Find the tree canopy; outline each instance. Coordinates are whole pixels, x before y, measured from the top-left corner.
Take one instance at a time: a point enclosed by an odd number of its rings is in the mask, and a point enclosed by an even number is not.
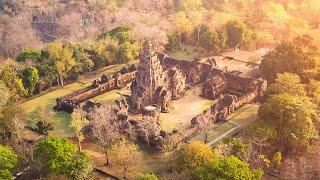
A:
[[[189,144],[187,144],[183,146],[177,151],[176,156],[176,165],[179,170],[182,170],[193,171],[207,163],[214,161],[217,157],[218,155],[213,152],[209,146],[203,143],[199,142],[192,142]]]
[[[259,112],[259,117],[269,124],[274,126],[277,131],[277,139],[281,148],[285,150],[288,148],[294,148],[294,142],[298,142],[299,147],[307,145],[311,140],[319,138],[319,133],[316,128],[315,123],[319,121],[319,116],[317,110],[317,106],[313,103],[312,103],[308,97],[301,96],[297,96],[286,93],[274,95],[267,99],[265,103],[260,107]]]
[[[42,170],[46,173],[53,174],[59,174],[66,175],[74,179],[78,179],[81,177],[86,176],[86,174],[91,167],[89,157],[85,152],[79,152],[76,146],[66,139],[55,137],[47,137],[46,139],[36,144],[35,152],[35,156],[38,161],[40,161],[43,166]]]
[[[248,164],[242,161],[236,157],[234,156],[231,156],[227,157],[223,157],[216,161],[214,161],[198,169],[195,173],[195,177],[200,180],[217,179],[239,180],[260,180],[263,174],[263,171],[259,169],[255,169],[251,170]]]
[[[0,145],[0,179],[7,180],[9,180],[13,178],[11,171],[17,164],[18,160],[17,159],[17,153],[16,155],[12,148],[5,146]]]
[[[282,42],[276,49],[265,56],[262,61],[260,67],[262,75],[271,83],[276,79],[278,73],[282,73],[287,72],[296,74],[303,78],[316,78],[318,74],[317,71],[318,67],[317,66],[320,60],[320,55],[319,46],[317,46],[314,40],[309,35],[305,35],[300,37],[296,38],[292,41]]]

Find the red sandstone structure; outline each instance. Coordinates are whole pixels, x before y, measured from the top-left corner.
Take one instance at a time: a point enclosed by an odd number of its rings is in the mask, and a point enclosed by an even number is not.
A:
[[[186,78],[183,72],[178,68],[174,66],[164,70],[157,55],[152,51],[151,44],[147,41],[143,46],[141,51],[140,58],[140,62],[137,70],[137,74],[131,86],[131,101],[132,109],[138,112],[141,112],[145,110],[145,108],[152,105],[160,108],[161,112],[168,112],[170,108],[170,101],[173,99],[177,99],[181,97],[185,92],[185,84]]]
[[[176,133],[163,131],[157,121],[159,117],[159,111],[167,113],[170,109],[170,102],[183,96],[185,91],[186,84],[193,85],[203,84],[201,96],[208,99],[219,99],[216,104],[191,120],[190,127],[179,133],[179,137],[174,143],[178,143],[187,139],[204,129],[211,127],[217,122],[226,120],[226,117],[237,109],[246,104],[260,101],[267,84],[265,80],[259,78],[258,68],[258,63],[246,62],[244,57],[238,60],[227,53],[228,57],[222,55],[208,58],[203,61],[187,61],[172,59],[165,54],[153,52],[149,43],[145,43],[141,49],[139,65],[137,69],[133,66],[129,68],[124,68],[113,76],[102,75],[101,79],[93,81],[92,85],[88,87],[58,99],[55,109],[60,111],[73,112],[73,109],[79,107],[81,103],[114,89],[119,89],[131,84],[131,96],[127,96],[127,100],[116,101],[116,105],[106,105],[104,106],[92,103],[86,103],[87,105],[83,107],[89,114],[102,107],[105,109],[109,108],[114,109],[118,118],[123,124],[124,128],[120,131],[129,132],[130,129],[135,132],[138,136],[130,136],[130,138],[143,140],[157,149],[162,150],[166,138],[170,137]],[[137,113],[143,113],[144,117],[140,122],[135,121],[128,113],[128,110]],[[236,63],[235,67],[224,67],[224,65]],[[239,53],[242,55],[248,53]]]
[[[54,108],[54,110],[67,112],[72,113],[74,108],[80,107],[80,103],[82,103],[90,99],[110,91],[116,89],[120,89],[130,84],[135,77],[136,71],[136,69],[134,65],[130,66],[132,67],[127,68],[123,68],[117,73],[113,76],[102,75],[100,80],[94,80],[91,85],[85,88],[67,95],[60,98],[56,99],[57,104]]]
[[[232,64],[231,59],[244,69],[257,69],[258,64],[244,61],[244,58],[237,60],[238,57],[228,57],[232,55],[229,52],[227,57],[221,55],[209,58],[204,61],[187,61],[172,59],[165,54],[153,52],[150,43],[146,42],[143,46],[140,55],[140,62],[137,69],[133,66],[129,68],[125,68],[112,77],[103,75],[100,80],[95,80],[92,85],[84,89],[58,99],[55,109],[61,111],[72,112],[74,108],[78,107],[80,103],[84,102],[92,98],[117,88],[123,88],[132,82],[131,87],[131,96],[129,99],[129,108],[135,112],[146,112],[151,114],[155,112],[150,112],[153,108],[162,112],[168,112],[170,109],[170,104],[171,100],[180,98],[185,93],[185,84],[195,85],[203,83],[203,87],[201,96],[213,100],[219,98],[219,102],[203,113],[192,120],[192,126],[201,126],[201,124],[213,123],[219,121],[225,120],[226,117],[236,109],[246,104],[259,101],[266,87],[266,81],[260,78],[258,72],[250,73],[236,70],[228,71],[228,67],[221,68],[219,63],[226,64]],[[249,53],[239,53],[243,55]]]

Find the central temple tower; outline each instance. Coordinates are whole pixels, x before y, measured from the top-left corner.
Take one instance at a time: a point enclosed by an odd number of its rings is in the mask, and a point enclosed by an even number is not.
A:
[[[169,102],[174,94],[175,98],[177,94],[180,94],[180,90],[184,92],[185,81],[185,77],[183,73],[179,69],[175,68],[169,69],[165,71],[164,70],[156,53],[152,52],[152,46],[150,42],[146,41],[143,45],[141,49],[140,56],[140,61],[137,69],[137,73],[135,79],[131,85],[131,101],[134,109],[140,111],[147,106],[151,105],[155,105],[159,107],[164,112],[168,111]],[[176,81],[172,80],[176,78],[178,79]],[[180,81],[184,83],[176,83]],[[175,86],[179,86],[178,88]]]

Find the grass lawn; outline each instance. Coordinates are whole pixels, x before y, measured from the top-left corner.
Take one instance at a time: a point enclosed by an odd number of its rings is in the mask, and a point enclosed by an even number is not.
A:
[[[207,134],[207,142],[210,142],[214,140],[225,133],[226,132],[236,127],[236,125],[228,121],[225,122],[223,122],[216,125],[218,126],[205,132],[200,133],[194,137],[190,140],[191,142],[194,141],[199,141],[204,143],[205,142],[206,132]]]
[[[204,50],[202,50],[199,52],[197,51],[195,47],[188,45],[183,45],[181,49],[177,51],[168,53],[169,57],[180,60],[183,60],[192,61],[196,58],[200,58],[209,55],[206,53],[200,52]]]
[[[112,74],[118,71],[123,67],[128,66],[125,64],[117,65],[104,68],[94,73],[88,75],[83,79],[79,81],[65,86],[65,87],[57,89],[53,91],[34,98],[25,102],[21,103],[22,108],[29,114],[27,115],[32,115],[36,110],[40,106],[44,106],[49,111],[53,111],[53,108],[56,104],[56,99],[63,96],[86,87],[86,86],[90,85],[93,80],[100,78],[101,75],[105,73],[108,74]],[[72,129],[69,126],[71,118],[70,114],[65,112],[54,112],[54,116],[57,121],[54,130],[49,134],[56,135],[62,137],[72,137],[73,135]],[[116,90],[109,92],[95,98],[93,98],[100,101],[98,102],[109,103],[113,103],[115,99],[121,97],[116,92],[120,90]],[[36,123],[31,120],[30,126],[34,126]],[[133,63],[137,63],[139,61],[134,61]]]
[[[259,104],[248,104],[244,106],[237,110],[226,119],[231,120],[242,125],[242,126],[246,126],[250,124],[256,120],[257,119],[257,115],[259,107]]]

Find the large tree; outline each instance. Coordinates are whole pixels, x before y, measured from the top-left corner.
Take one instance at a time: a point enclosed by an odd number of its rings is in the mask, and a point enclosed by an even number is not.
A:
[[[67,47],[60,43],[51,43],[46,46],[44,50],[45,53],[44,53],[48,61],[50,61],[52,66],[53,66],[56,73],[58,77],[58,81],[62,87],[63,85],[64,87],[64,80],[68,75],[68,74],[76,64],[75,65],[75,61],[73,57],[73,52],[71,48]]]
[[[21,69],[19,65],[11,61],[8,61],[3,64],[5,65],[1,67],[0,72],[0,78],[15,96],[22,96],[22,97],[27,95],[27,91],[24,86],[23,83],[22,79],[20,78],[19,74],[21,74]]]
[[[66,139],[54,137],[49,137],[44,140],[36,144],[35,153],[35,159],[42,165],[41,171],[46,174],[62,174],[74,179],[78,179],[85,178],[91,167],[90,162],[89,156],[87,153],[78,151],[76,146]]]
[[[315,80],[311,79],[306,86],[306,91],[308,96],[311,98],[314,103],[318,105],[319,108],[320,106],[320,82]]]
[[[198,169],[195,174],[196,179],[202,180],[215,179],[219,179],[238,180],[258,180],[262,178],[263,172],[262,170],[258,169],[251,170],[248,164],[242,161],[241,160],[234,156],[228,156],[230,157],[226,157],[220,158],[220,159],[213,162],[207,164]]]
[[[71,127],[72,127],[75,133],[78,140],[78,148],[80,152],[81,150],[81,143],[84,139],[84,136],[82,132],[82,129],[89,124],[89,122],[85,116],[84,112],[80,109],[75,109],[73,113],[71,115],[72,119],[71,123]]]
[[[107,109],[97,109],[95,110],[89,115],[90,123],[93,129],[93,136],[98,139],[98,144],[102,147],[105,153],[107,160],[106,165],[109,165],[109,158],[108,149],[113,145],[119,140],[120,140],[122,136],[120,132],[120,123],[116,114],[111,107]]]
[[[308,145],[311,141],[319,138],[319,133],[316,128],[316,123],[319,123],[319,116],[317,111],[317,107],[308,97],[302,96],[298,96],[286,93],[274,95],[267,99],[265,103],[260,107],[259,112],[259,117],[272,127],[276,128],[277,134],[277,140],[279,147],[282,151],[289,150],[295,150],[295,148],[304,147]]]
[[[247,27],[242,21],[234,20],[235,21],[230,21],[225,25],[228,38],[227,43],[228,46],[233,48],[237,48],[238,47],[243,43],[250,40],[247,39],[250,39],[250,31]]]
[[[32,67],[27,67],[29,68],[24,69],[23,74],[23,83],[25,87],[28,91],[28,93],[31,97],[33,95],[35,87],[39,80],[39,76],[38,71],[36,68]]]
[[[1,144],[8,144],[13,145],[20,144],[22,131],[23,131],[24,127],[27,117],[25,113],[21,108],[19,105],[13,104],[10,103],[2,108],[0,114],[0,140]]]
[[[129,141],[125,140],[121,140],[116,143],[108,149],[108,152],[111,158],[111,162],[113,166],[117,166],[123,168],[123,178],[126,179],[126,173],[131,166],[137,165],[141,160],[143,156],[141,151],[137,145]]]
[[[318,69],[317,65],[319,64],[320,58],[320,54],[319,47],[311,37],[306,35],[296,38],[292,41],[283,42],[274,50],[266,55],[263,59],[260,66],[261,72],[264,77],[271,83],[276,79],[278,73],[282,73],[287,72],[298,74],[301,78],[316,78],[318,75]]]
[[[183,34],[187,34],[191,32],[192,28],[192,24],[190,20],[187,17],[186,13],[182,11],[180,11],[176,13],[174,17],[174,21],[173,23],[175,27],[176,31],[177,32],[179,36],[179,40],[180,46],[181,48],[182,42],[182,36]]]
[[[269,96],[277,94],[288,93],[293,95],[302,96],[306,96],[305,85],[301,83],[301,79],[298,75],[289,73],[284,73],[282,74],[278,74],[277,78],[274,84],[272,84],[267,88],[266,95],[265,93],[266,98],[271,97]]]

